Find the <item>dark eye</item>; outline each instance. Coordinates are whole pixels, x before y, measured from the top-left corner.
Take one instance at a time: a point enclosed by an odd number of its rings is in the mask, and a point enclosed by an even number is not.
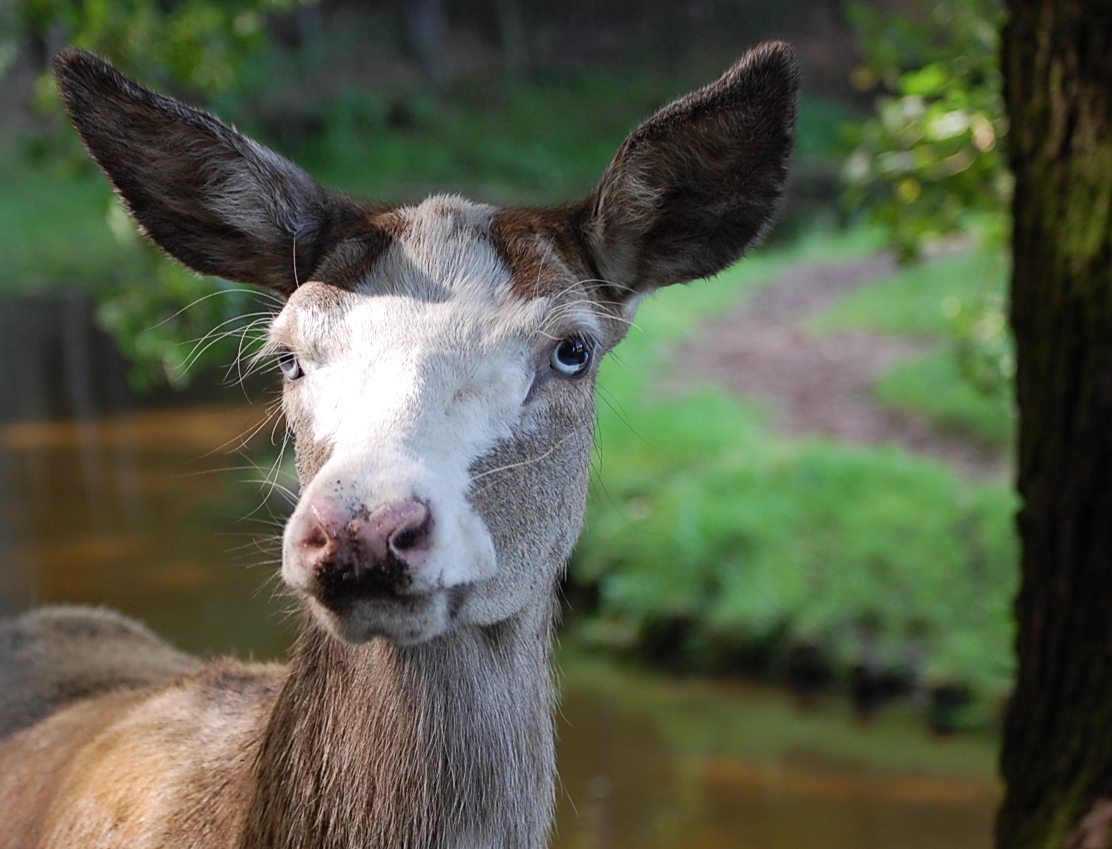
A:
[[[571,337],[560,342],[553,351],[551,358],[551,364],[553,369],[562,376],[570,377],[575,376],[583,372],[589,364],[591,359],[591,351],[587,343],[579,337]]]
[[[281,349],[277,355],[277,362],[284,376],[287,380],[294,381],[303,376],[303,371],[296,355],[289,349]]]

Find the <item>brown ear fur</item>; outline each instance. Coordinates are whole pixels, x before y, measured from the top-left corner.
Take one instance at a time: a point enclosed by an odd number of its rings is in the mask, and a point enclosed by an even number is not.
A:
[[[592,195],[584,228],[587,242],[605,281],[627,295],[715,274],[741,257],[767,230],[782,195],[795,134],[798,65],[790,45],[769,42],[748,53],[718,80],[662,109],[629,136]]]
[[[156,244],[197,272],[265,286],[287,294],[308,277],[326,251],[356,219],[364,219],[376,209],[325,190],[299,168],[203,112],[146,89],[117,72],[109,63],[87,51],[69,48],[57,55],[54,66],[63,101],[91,156],[106,173],[134,219]]]

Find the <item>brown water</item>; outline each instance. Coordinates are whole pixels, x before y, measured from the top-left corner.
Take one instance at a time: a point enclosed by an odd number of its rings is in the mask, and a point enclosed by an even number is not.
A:
[[[7,613],[36,603],[71,602],[105,604],[149,621],[179,646],[205,654],[234,652],[270,657],[281,655],[287,644],[286,603],[276,592],[273,539],[277,534],[274,497],[267,499],[262,487],[243,481],[262,478],[269,470],[253,471],[245,458],[228,451],[264,417],[256,408],[214,406],[193,409],[123,414],[89,422],[17,423],[0,428],[0,597],[0,610]]]
[[[560,744],[561,776],[567,792],[560,809],[557,847],[672,849],[828,847],[834,849],[964,849],[991,846],[991,821],[998,793],[983,741],[934,741],[915,723],[891,716],[875,728],[859,728],[836,703],[817,714],[800,714],[785,694],[756,686],[681,680],[611,669],[583,672],[593,661],[572,657],[563,663],[568,677]],[[933,756],[924,757],[923,747],[934,747]]]
[[[873,728],[858,727],[837,701],[817,712],[800,713],[783,693],[751,686],[675,679],[615,667],[565,650],[560,657],[564,680],[559,752],[562,782],[556,841],[558,849],[773,849],[816,846],[833,849],[979,849],[990,846],[992,812],[997,798],[991,742],[969,738],[933,740],[916,717],[887,716]],[[289,608],[276,579],[275,541],[288,501],[261,483],[276,455],[269,425],[245,440],[267,417],[263,406],[248,407],[235,392],[225,393],[223,403],[142,412],[116,384],[114,413],[104,414],[103,394],[83,395],[92,378],[104,383],[104,369],[78,348],[68,359],[58,393],[66,401],[64,421],[27,421],[59,410],[26,395],[28,382],[12,372],[12,363],[46,361],[25,354],[37,333],[31,330],[17,343],[22,362],[0,342],[8,388],[1,382],[0,423],[0,615],[49,601],[106,604],[144,620],[186,650],[212,655],[231,652],[265,658],[282,656],[292,636]],[[263,467],[257,471],[239,450],[246,442]],[[34,323],[22,318],[9,325],[27,331]]]

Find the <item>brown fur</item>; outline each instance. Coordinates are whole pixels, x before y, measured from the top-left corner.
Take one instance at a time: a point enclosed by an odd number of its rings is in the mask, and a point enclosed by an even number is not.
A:
[[[499,256],[512,273],[515,292],[523,299],[557,295],[561,287],[566,286],[569,275],[591,287],[599,283],[599,274],[586,247],[581,226],[586,207],[581,203],[551,208],[501,209],[492,222],[491,237]]]
[[[122,688],[142,687],[194,669],[200,665],[196,659],[174,650],[140,624],[110,611],[78,607],[56,607],[0,622],[0,739],[78,700]]]
[[[77,702],[0,743],[0,795],[10,807],[0,832],[1,847],[142,847],[235,844],[252,787],[249,779],[258,748],[259,730],[272,707],[281,677],[281,668],[222,661],[143,688],[126,687]]]
[[[221,661],[202,667],[119,615],[90,610],[40,611],[0,626],[0,735],[0,793],[8,812],[0,822],[0,849],[66,847],[313,849],[366,847],[538,849],[547,843],[554,798],[553,691],[549,668],[558,576],[579,532],[585,507],[594,420],[594,366],[573,378],[556,376],[548,361],[566,321],[572,333],[583,311],[601,331],[600,354],[619,341],[642,293],[716,272],[745,252],[767,225],[781,192],[794,124],[795,63],[786,45],[768,45],[748,55],[718,81],[664,109],[631,135],[589,199],[548,210],[492,210],[441,197],[407,212],[328,193],[290,163],[253,143],[209,115],[143,89],[89,53],[67,49],[56,62],[63,98],[86,145],[145,232],[169,253],[198,271],[263,285],[289,297],[287,308],[328,339],[341,332],[337,319],[355,300],[383,294],[433,302],[449,297],[430,271],[495,251],[512,279],[497,302],[545,304],[550,318],[533,341],[537,375],[523,405],[531,426],[503,440],[472,465],[467,499],[490,533],[498,567],[493,576],[452,587],[451,606],[481,601],[483,614],[416,643],[375,637],[357,645],[340,638],[320,599],[306,591],[305,625],[288,668]],[[314,437],[314,410],[292,389],[285,395],[303,489],[313,484],[332,450]],[[404,285],[389,277],[413,257],[436,259]],[[458,336],[481,348],[482,322]],[[272,340],[302,353],[309,342],[290,336]],[[451,245],[430,245],[430,232]]]

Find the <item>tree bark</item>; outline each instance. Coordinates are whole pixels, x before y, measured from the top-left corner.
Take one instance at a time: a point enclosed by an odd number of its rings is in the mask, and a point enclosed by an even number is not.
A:
[[[1007,792],[997,820],[998,849],[1108,847],[1108,824],[1112,819],[1112,4],[1107,0],[1008,0],[1010,19],[1003,36],[1005,97],[1011,120],[1009,155],[1015,178],[1011,317],[1015,336],[1019,417],[1018,488],[1023,503],[1017,520],[1022,549],[1022,582],[1016,606],[1018,665],[1016,689],[1007,715],[1001,764]]]

